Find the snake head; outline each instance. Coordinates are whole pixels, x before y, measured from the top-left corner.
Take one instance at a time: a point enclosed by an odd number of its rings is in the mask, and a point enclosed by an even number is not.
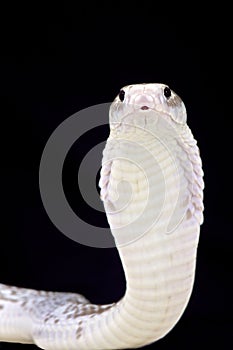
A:
[[[154,111],[163,115],[169,116],[175,123],[180,124],[185,124],[187,119],[186,109],[184,104],[180,97],[172,90],[166,85],[162,84],[149,83],[147,84],[139,84],[124,86],[120,91],[113,102],[110,108],[110,122],[120,122],[128,115],[133,113],[138,112],[145,114],[151,112],[149,111]]]

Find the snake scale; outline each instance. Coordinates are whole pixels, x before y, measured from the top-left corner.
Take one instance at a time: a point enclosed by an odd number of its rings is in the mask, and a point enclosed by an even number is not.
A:
[[[95,305],[79,294],[55,292],[38,291],[0,284],[0,340],[8,342],[33,343],[42,349],[53,350],[117,349],[136,348],[149,344],[165,336],[179,320],[187,305],[192,291],[194,281],[197,249],[200,229],[203,219],[203,191],[204,187],[202,165],[197,144],[186,122],[186,108],[180,97],[166,85],[149,83],[124,86],[111,105],[109,114],[110,122],[110,134],[104,148],[100,180],[101,196],[112,233],[124,268],[127,285],[124,297],[116,303],[105,305]]]

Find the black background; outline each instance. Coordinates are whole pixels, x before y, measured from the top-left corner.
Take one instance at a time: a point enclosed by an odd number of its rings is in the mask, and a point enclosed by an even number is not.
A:
[[[20,5],[2,11],[0,79],[1,109],[1,181],[0,282],[8,284],[38,289],[80,292],[95,303],[109,303],[117,300],[124,294],[125,286],[124,275],[116,249],[99,249],[83,246],[68,239],[56,229],[50,221],[42,205],[38,183],[38,172],[41,154],[48,138],[61,122],[77,111],[92,105],[112,101],[122,86],[133,83],[152,82],[164,82],[181,96],[187,107],[188,121],[200,148],[205,176],[205,220],[201,230],[195,285],[190,302],[180,321],[168,335],[145,349],[195,349],[199,346],[216,346],[227,349],[232,347],[232,312],[232,288],[229,282],[232,277],[232,211],[230,199],[231,179],[231,137],[232,133],[231,114],[227,114],[225,109],[231,100],[231,92],[224,83],[229,74],[227,26],[219,26],[219,20],[227,21],[220,12],[217,16],[200,16],[200,12],[191,10],[187,15],[173,16],[148,5],[128,12],[123,4],[117,3],[111,8],[98,4],[84,8],[63,6],[45,7]],[[81,210],[84,205],[78,194],[75,179],[79,154],[79,150],[92,148],[93,140],[97,143],[108,136],[106,128],[98,134],[83,138],[83,143],[76,144],[76,152],[70,154],[65,173],[66,193],[75,210]],[[0,349],[36,349],[36,346],[1,343]],[[102,225],[106,224],[105,219],[101,217]]]

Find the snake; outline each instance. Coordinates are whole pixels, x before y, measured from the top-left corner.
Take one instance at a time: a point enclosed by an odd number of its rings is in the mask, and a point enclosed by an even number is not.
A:
[[[36,344],[39,348],[49,350],[122,349],[139,348],[152,343],[162,338],[172,330],[183,314],[190,299],[194,283],[200,227],[203,221],[203,204],[204,176],[199,148],[187,123],[187,112],[184,102],[168,85],[157,83],[145,83],[124,86],[111,104],[109,110],[109,120],[110,132],[103,151],[99,184],[100,188],[100,195],[107,218],[124,270],[126,282],[126,289],[123,297],[117,302],[101,305],[92,303],[83,296],[75,293],[42,291],[0,284],[0,341],[27,344]]]

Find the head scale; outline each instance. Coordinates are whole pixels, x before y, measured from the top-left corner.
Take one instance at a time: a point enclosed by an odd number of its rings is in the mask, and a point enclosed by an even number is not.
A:
[[[168,116],[176,123],[181,125],[186,123],[187,117],[185,105],[179,96],[166,85],[162,84],[154,84],[150,83],[148,84],[141,84],[129,85],[122,88],[117,96],[113,102],[110,109],[110,124],[115,122],[118,123],[122,121],[127,115],[132,113],[138,111],[145,114],[153,110],[162,115]]]

